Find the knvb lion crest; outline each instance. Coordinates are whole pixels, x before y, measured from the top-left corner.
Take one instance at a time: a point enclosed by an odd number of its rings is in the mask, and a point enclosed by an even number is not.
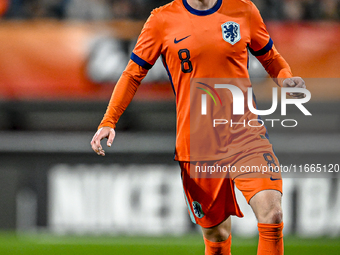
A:
[[[231,21],[229,21],[221,25],[222,29],[222,35],[224,40],[229,43],[233,45],[238,42],[241,38],[240,31],[240,26],[238,23]]]

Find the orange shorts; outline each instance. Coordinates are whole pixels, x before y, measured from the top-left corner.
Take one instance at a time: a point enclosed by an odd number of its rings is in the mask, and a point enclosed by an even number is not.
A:
[[[235,215],[239,217],[244,217],[237,203],[235,195],[234,184],[242,192],[248,203],[253,196],[260,191],[265,190],[279,190],[282,194],[282,179],[278,160],[271,148],[264,149],[248,150],[230,157],[217,161],[180,162],[182,181],[189,214],[192,221],[201,226],[207,228],[215,226],[223,221],[231,215]]]

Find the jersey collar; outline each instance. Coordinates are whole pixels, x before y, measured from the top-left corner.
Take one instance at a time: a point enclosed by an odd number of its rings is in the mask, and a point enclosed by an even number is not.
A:
[[[216,4],[210,9],[206,10],[197,10],[191,7],[187,2],[187,0],[182,0],[185,7],[189,12],[195,15],[202,16],[204,16],[212,14],[218,10],[222,4],[222,0],[217,0]]]

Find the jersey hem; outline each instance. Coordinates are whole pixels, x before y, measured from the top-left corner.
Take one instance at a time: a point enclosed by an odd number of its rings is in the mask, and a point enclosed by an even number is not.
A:
[[[210,155],[202,157],[203,156],[196,156],[198,157],[188,155],[182,156],[175,155],[174,160],[176,161],[183,162],[187,162],[206,161],[204,162],[211,161],[217,161],[231,157],[232,157],[238,154],[244,153],[255,148],[257,149],[255,150],[262,149],[271,149],[274,153],[273,146],[269,141],[267,138],[268,143],[263,144],[260,146],[252,146],[244,150],[240,150],[233,153],[229,153],[214,155]]]

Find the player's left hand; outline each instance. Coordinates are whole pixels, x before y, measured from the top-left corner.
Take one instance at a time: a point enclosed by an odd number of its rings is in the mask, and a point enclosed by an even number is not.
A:
[[[283,82],[283,87],[289,87],[300,88],[304,88],[305,90],[306,86],[304,80],[300,77],[292,77],[290,78],[286,78]],[[295,98],[303,98],[307,96],[303,93],[289,93],[289,95]]]

